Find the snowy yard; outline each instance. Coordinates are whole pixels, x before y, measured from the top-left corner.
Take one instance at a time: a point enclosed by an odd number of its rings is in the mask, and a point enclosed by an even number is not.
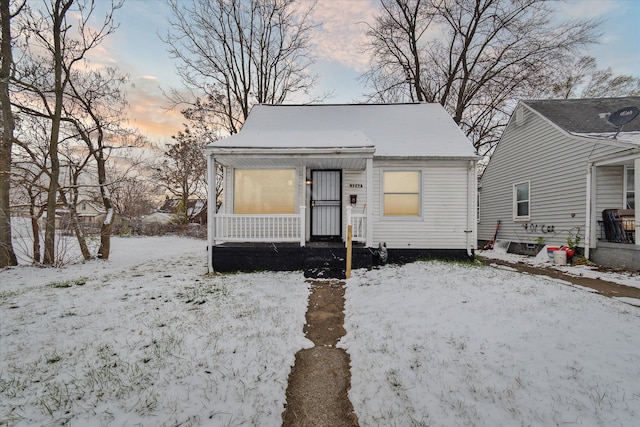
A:
[[[269,273],[205,276],[206,256],[204,241],[173,237],[114,239],[111,260],[46,269],[23,266],[0,271],[0,425],[60,424],[69,419],[69,425],[166,425],[279,426],[284,407],[287,379],[296,351],[311,344],[302,334],[309,287],[301,273]],[[640,308],[555,281],[496,268],[437,262],[420,262],[399,267],[390,265],[373,271],[358,270],[347,283],[345,335],[340,344],[351,354],[352,387],[350,395],[361,426],[540,425],[636,425],[640,414]]]

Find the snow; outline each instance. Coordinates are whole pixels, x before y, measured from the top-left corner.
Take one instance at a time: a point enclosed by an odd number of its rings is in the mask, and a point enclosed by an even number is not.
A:
[[[222,154],[229,148],[264,149],[310,148],[361,147],[375,146],[375,157],[419,157],[477,159],[473,146],[443,107],[437,103],[418,103],[414,104],[364,104],[342,105],[257,105],[253,107],[241,131],[237,134],[208,145],[209,151]]]
[[[583,277],[606,280],[615,283],[632,287],[640,288],[640,272],[621,271],[615,272],[605,272],[594,265],[553,265],[547,254],[547,245],[534,257],[507,253],[508,241],[504,241],[497,240],[493,250],[482,250],[478,252],[479,256],[487,258],[508,261],[515,263],[523,263],[538,267],[552,268],[577,277]]]
[[[22,266],[0,270],[0,425],[25,425],[63,424],[77,426],[242,425],[281,426],[288,375],[297,351],[313,345],[302,335],[309,288],[301,272],[265,272],[246,274],[206,275],[206,242],[169,236],[150,238],[113,238],[110,261],[93,261],[55,269]],[[458,425],[498,426],[567,424],[615,426],[635,425],[640,414],[640,309],[630,301],[615,300],[544,277],[520,274],[508,268],[433,261],[355,271],[347,282],[345,316],[346,335],[339,344],[351,355],[352,386],[350,396],[361,426]]]

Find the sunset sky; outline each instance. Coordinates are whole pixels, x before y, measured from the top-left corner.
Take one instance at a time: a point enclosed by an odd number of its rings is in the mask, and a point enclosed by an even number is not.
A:
[[[116,12],[116,20],[120,25],[117,31],[106,40],[94,54],[92,61],[117,66],[131,78],[128,96],[130,107],[129,116],[133,125],[137,127],[154,142],[165,142],[183,126],[180,111],[167,111],[168,103],[162,92],[174,88],[179,89],[182,85],[175,71],[175,64],[169,56],[166,44],[158,37],[167,33],[169,8],[164,0],[126,0],[123,8]],[[313,19],[321,24],[314,34],[314,49],[318,59],[312,71],[319,76],[317,92],[332,92],[336,95],[325,102],[334,103],[347,103],[360,101],[365,90],[358,81],[358,77],[367,69],[368,61],[367,55],[361,52],[360,47],[365,40],[366,27],[364,21],[370,22],[379,4],[378,0],[319,0],[314,11]],[[563,18],[598,18],[606,20],[602,28],[603,36],[599,44],[584,53],[596,57],[599,68],[611,67],[614,72],[640,76],[640,0],[583,0],[557,4]]]

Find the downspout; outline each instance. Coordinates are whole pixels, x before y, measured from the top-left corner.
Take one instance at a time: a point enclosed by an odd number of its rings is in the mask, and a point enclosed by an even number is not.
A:
[[[475,212],[476,212],[474,201],[477,203],[477,197],[475,189],[478,185],[474,185],[474,178],[476,174],[475,161],[469,161],[467,184],[467,227],[465,231],[466,237],[467,256],[473,257],[475,244],[473,243],[475,238],[475,228],[474,223],[477,223]]]
[[[588,163],[586,178],[586,207],[585,205],[586,213],[585,236],[584,254],[586,259],[590,258],[591,235],[592,209],[592,203],[591,199],[592,195],[592,174],[593,162]]]
[[[216,180],[215,161],[212,153],[207,154],[208,188],[207,217],[207,229],[208,273],[214,273],[213,264],[213,247],[215,240],[215,212],[217,207],[216,192]]]

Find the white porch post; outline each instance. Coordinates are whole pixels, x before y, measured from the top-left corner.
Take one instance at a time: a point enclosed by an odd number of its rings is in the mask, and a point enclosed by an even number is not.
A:
[[[207,167],[208,175],[207,184],[208,188],[207,217],[208,265],[208,272],[211,273],[214,271],[213,266],[213,246],[215,243],[215,217],[217,204],[216,195],[216,163],[213,154],[207,154]]]
[[[373,199],[373,159],[369,157],[366,161],[366,202],[367,206],[366,211],[366,237],[365,241],[366,247],[373,247],[373,217],[372,213]]]
[[[306,206],[301,204],[300,209],[300,246],[304,247],[305,246],[306,238]]]
[[[638,193],[640,190],[640,158],[633,160],[633,189],[635,192],[634,196],[635,196],[636,225],[636,231],[634,239],[636,245],[640,245],[640,206],[638,203]]]
[[[597,224],[594,220],[593,213],[593,200],[596,196],[594,190],[595,177],[594,176],[595,167],[592,163],[588,163],[587,167],[586,180],[585,222],[585,231],[584,254],[586,259],[590,259],[590,251],[592,244],[594,233],[594,223]]]

